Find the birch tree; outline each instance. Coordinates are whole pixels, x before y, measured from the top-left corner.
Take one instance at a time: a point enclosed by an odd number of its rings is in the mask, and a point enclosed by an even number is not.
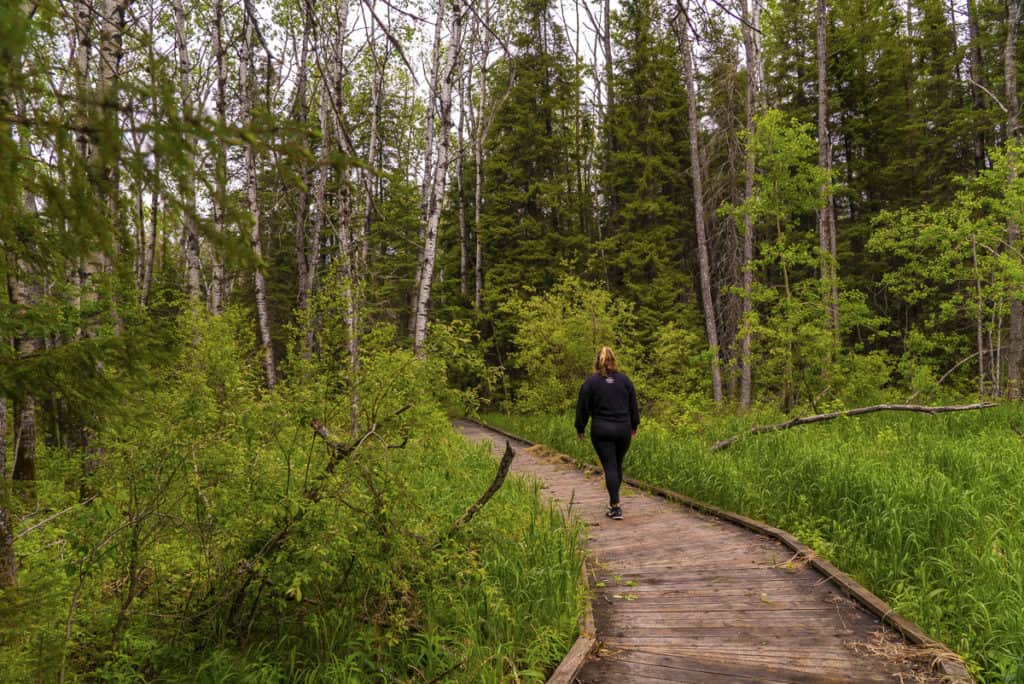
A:
[[[748,141],[753,139],[756,132],[756,121],[763,108],[764,79],[760,36],[761,32],[760,25],[761,9],[760,0],[740,0],[741,12],[741,26],[747,70],[746,95],[746,131]],[[753,285],[754,229],[752,215],[747,211],[743,216],[742,261],[742,284],[741,323],[742,335],[740,343],[740,406],[744,409],[750,408],[752,397],[752,345],[751,318],[753,314]],[[744,193],[746,201],[754,196],[755,158],[752,145],[748,144],[745,159]]]
[[[259,339],[262,350],[262,361],[265,383],[268,388],[273,388],[277,381],[275,360],[271,336],[271,328],[268,308],[263,243],[261,231],[261,212],[258,195],[256,153],[254,146],[252,129],[257,96],[256,88],[254,43],[256,12],[250,0],[244,0],[243,32],[244,38],[242,58],[239,63],[239,78],[243,127],[249,130],[243,141],[245,173],[245,191],[250,219],[250,245],[256,260],[254,275],[255,294]]]
[[[446,184],[450,150],[450,131],[452,124],[452,99],[461,42],[463,11],[459,0],[452,0],[451,23],[437,98],[437,109],[439,118],[436,159],[432,171],[431,185],[432,189],[425,224],[425,239],[421,255],[420,279],[416,299],[413,347],[419,357],[425,356],[425,342],[428,319],[429,305],[436,254],[438,232]]]
[[[1019,116],[1019,98],[1017,90],[1017,39],[1021,15],[1021,0],[1008,0],[1007,36],[1004,57],[1004,69],[1007,117],[1006,130],[1008,153],[1009,179],[1010,185],[1017,179],[1021,139]],[[1011,293],[1010,302],[1007,360],[1007,391],[1009,398],[1017,400],[1022,399],[1021,372],[1021,362],[1024,349],[1024,294],[1018,289]],[[1021,228],[1018,221],[1012,217],[1007,226],[1006,237],[1006,248],[1012,259],[1020,263],[1019,245],[1021,241]]]
[[[185,133],[182,142],[184,149],[183,169],[178,169],[178,184],[183,213],[182,220],[183,227],[182,236],[186,265],[187,280],[190,297],[195,303],[202,300],[200,250],[196,215],[195,164],[194,155],[195,137]],[[189,38],[186,23],[186,15],[183,0],[173,0],[173,10],[175,26],[175,38],[181,106],[181,117],[186,127],[190,125],[194,113],[191,72],[192,68],[189,50]]]
[[[828,306],[834,335],[838,338],[839,328],[839,314],[836,263],[836,227],[830,181],[822,184],[823,203],[817,214],[820,256],[820,273],[824,288],[827,288]],[[827,39],[827,13],[825,0],[817,0],[816,19],[817,34],[816,49],[817,77],[818,163],[825,173],[825,178],[831,178],[831,142],[828,124]]]
[[[688,101],[688,119],[697,242],[697,255],[700,273],[700,287],[707,339],[712,354],[711,371],[712,399],[718,404],[723,401],[717,322],[711,287],[710,263],[704,213],[701,151],[698,128],[697,98],[692,51],[689,36],[689,13],[681,0],[677,4],[678,13],[675,26],[682,54]]]
[[[224,15],[223,0],[213,0],[212,8],[213,16],[212,52],[215,63],[215,118],[218,130],[223,130],[227,122],[227,105],[226,96],[227,70],[224,34]],[[219,235],[223,235],[226,229],[225,222],[225,211],[227,176],[226,154],[223,145],[214,145],[212,152],[214,159],[214,180],[213,217],[214,231]],[[219,315],[223,307],[225,276],[224,266],[219,250],[213,250],[213,263],[209,301],[210,310],[215,315]]]

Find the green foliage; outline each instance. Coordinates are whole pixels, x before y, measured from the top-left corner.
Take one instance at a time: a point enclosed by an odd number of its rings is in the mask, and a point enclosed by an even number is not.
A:
[[[965,365],[952,386],[965,393],[976,391],[980,379],[992,392],[999,392],[998,366],[989,358],[990,351],[978,348],[977,334],[989,345],[998,338],[1011,298],[1024,289],[1024,270],[1019,257],[1003,249],[1007,222],[1024,218],[1021,208],[1024,184],[1018,177],[1011,180],[1010,167],[1019,151],[1015,145],[1006,151],[993,150],[993,168],[964,183],[949,204],[942,206],[925,206],[880,214],[876,220],[876,230],[866,245],[873,253],[887,255],[894,267],[880,279],[889,294],[913,314],[914,325],[905,331],[902,371],[917,392],[934,393],[938,390],[937,379],[960,361],[978,353],[985,354],[980,367],[988,370],[981,376],[978,361]]]
[[[446,379],[444,386],[447,394],[443,405],[453,414],[474,415],[497,391],[504,371],[499,367],[489,366],[486,361],[480,334],[475,328],[465,321],[456,320],[446,325],[435,323],[429,326],[427,345],[430,359],[443,365]]]
[[[760,415],[741,420],[726,417],[685,430],[670,430],[645,419],[625,463],[626,474],[790,531],[966,659],[972,671],[985,682],[1007,682],[1021,674],[1019,657],[1024,651],[1024,535],[1019,521],[1024,513],[1024,464],[1019,436],[1012,431],[1024,421],[1021,407],[1009,405],[984,411],[930,416],[881,413],[745,438],[722,452],[709,452],[711,443],[756,424],[775,422],[780,416]],[[592,448],[575,440],[571,416],[515,418],[495,415],[487,419],[529,439],[545,443],[585,463],[593,460]]]
[[[567,276],[548,292],[525,299],[511,299],[501,308],[517,326],[513,338],[516,349],[509,362],[512,368],[519,371],[521,380],[516,397],[516,406],[527,413],[561,411],[571,405],[583,380],[593,369],[594,360],[600,347],[606,345],[614,349],[621,368],[628,372],[640,358],[641,350],[635,340],[635,319],[629,303],[613,298],[607,291],[572,276]]]
[[[261,392],[259,367],[247,361],[256,345],[244,311],[232,310],[215,319],[194,311],[182,319],[183,351],[178,361],[120,402],[94,439],[95,451],[85,456],[40,449],[36,512],[17,507],[19,583],[0,599],[0,665],[8,681],[56,680],[60,675],[120,681],[157,678],[172,681],[346,681],[371,678],[468,681],[543,678],[573,640],[581,602],[579,532],[556,510],[540,504],[535,486],[511,480],[468,526],[452,537],[447,530],[493,478],[494,458],[454,434],[436,401],[443,392],[445,367],[373,340],[364,358],[360,383],[362,445],[346,456],[311,438],[310,419],[318,419],[343,446],[356,438],[347,432],[350,386],[315,358],[294,364],[290,378],[271,392]],[[31,526],[58,509],[52,522]],[[86,458],[92,474],[81,480]]]
[[[572,272],[579,272],[585,256],[587,237],[583,232],[580,208],[588,202],[577,182],[581,160],[574,158],[580,78],[575,69],[563,29],[550,19],[553,13],[551,0],[528,0],[516,6],[516,22],[511,42],[517,49],[509,62],[501,62],[491,70],[490,93],[505,93],[510,72],[514,72],[514,83],[501,109],[497,111],[486,145],[483,169],[485,203],[481,238],[486,246],[485,295],[490,310],[495,310],[505,298],[529,288],[547,290],[562,276],[568,263]]]
[[[691,423],[696,416],[711,409],[710,392],[710,379],[706,371],[711,362],[711,351],[707,346],[704,336],[693,330],[670,323],[657,331],[654,341],[649,351],[649,361],[643,374],[635,379],[645,410],[665,419],[667,423],[677,425]]]
[[[680,322],[687,308],[695,302],[692,280],[686,269],[694,242],[692,188],[689,175],[689,145],[687,139],[687,100],[681,75],[682,68],[675,39],[658,3],[647,0],[625,1],[613,16],[613,36],[619,51],[611,86],[615,100],[604,122],[607,161],[600,180],[606,199],[606,228],[598,251],[592,255],[589,271],[606,281],[613,292],[636,303],[638,324],[646,342],[664,322]]]

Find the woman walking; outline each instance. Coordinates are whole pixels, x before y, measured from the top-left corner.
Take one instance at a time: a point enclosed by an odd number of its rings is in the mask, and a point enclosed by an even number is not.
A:
[[[622,479],[622,464],[632,438],[636,436],[639,423],[639,413],[635,389],[628,377],[619,370],[612,350],[606,346],[599,351],[595,364],[595,372],[585,380],[580,390],[577,404],[575,426],[578,440],[582,440],[588,420],[591,420],[591,440],[604,470],[609,499],[608,517],[618,520],[622,520],[619,492]]]

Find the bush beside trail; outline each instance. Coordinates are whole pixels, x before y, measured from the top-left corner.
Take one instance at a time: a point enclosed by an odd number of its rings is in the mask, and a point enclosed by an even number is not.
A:
[[[341,442],[351,443],[348,387],[336,371],[299,363],[272,392],[260,392],[258,368],[246,361],[245,317],[229,315],[218,319],[196,319],[181,329],[182,357],[125,393],[86,455],[39,449],[40,480],[8,497],[16,519],[17,586],[0,591],[0,670],[5,681],[420,681],[543,680],[573,643],[583,600],[578,585],[581,560],[580,531],[540,501],[535,488],[511,479],[470,523],[448,536],[452,524],[487,487],[495,473],[496,460],[452,431],[430,378],[445,369],[386,346],[367,350],[362,367],[360,445],[329,469],[333,451],[309,427],[315,418]]]

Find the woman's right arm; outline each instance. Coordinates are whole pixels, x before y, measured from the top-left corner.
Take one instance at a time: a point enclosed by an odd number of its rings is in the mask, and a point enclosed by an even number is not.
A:
[[[582,439],[589,417],[589,400],[590,388],[589,383],[585,381],[580,388],[576,409],[575,427],[578,438]]]

